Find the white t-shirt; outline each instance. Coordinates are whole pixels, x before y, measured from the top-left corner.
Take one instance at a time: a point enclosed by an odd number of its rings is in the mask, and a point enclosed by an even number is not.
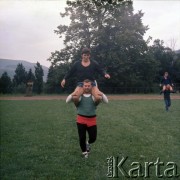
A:
[[[84,97],[90,97],[92,95],[90,94],[83,94]],[[95,99],[93,95],[92,96],[93,101],[95,101]],[[79,102],[81,101],[81,97],[80,95]]]

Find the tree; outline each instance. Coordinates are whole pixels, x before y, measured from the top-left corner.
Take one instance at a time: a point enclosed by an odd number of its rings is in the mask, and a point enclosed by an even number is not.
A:
[[[60,93],[64,91],[64,89],[60,88],[60,83],[63,78],[64,78],[64,73],[65,75],[69,68],[69,67],[70,66],[65,63],[58,66],[55,66],[51,65],[48,72],[46,86],[46,91],[49,93]],[[66,87],[65,90],[72,91],[75,86],[72,81],[68,82],[67,83],[67,84],[71,83],[71,89],[70,89]]]
[[[14,92],[17,93],[25,93],[26,89],[27,76],[27,72],[26,72],[25,68],[22,63],[19,63],[16,68],[14,77],[13,78],[13,82]]]
[[[15,73],[13,80],[14,85],[17,86],[21,84],[26,84],[27,78],[27,73],[25,69],[25,68],[22,63],[19,63],[16,68]]]
[[[116,50],[127,51],[129,48],[133,50],[133,46],[142,47],[145,43],[142,37],[148,28],[142,25],[141,18],[143,15],[142,11],[134,15],[133,12],[132,1],[121,1],[117,0],[111,1],[104,0],[104,1],[79,0],[77,1],[67,1],[68,8],[66,8],[66,13],[61,13],[61,17],[70,16],[71,22],[70,26],[60,25],[55,32],[60,35],[61,38],[63,33],[65,36],[64,44],[67,47],[59,52],[52,53],[51,61],[55,62],[64,62],[75,59],[75,57],[79,56],[78,52],[79,52],[81,48],[85,46],[93,48],[94,47],[98,56],[100,56],[101,60],[105,57],[104,52],[107,52],[111,50]],[[139,38],[139,43],[134,44],[135,40]],[[131,45],[131,47],[127,47],[127,45]]]
[[[43,78],[44,74],[43,69],[39,62],[37,62],[35,68],[35,83],[34,88],[36,93],[37,92],[38,94],[42,93],[43,89]]]
[[[143,38],[143,36],[148,29],[148,27],[143,25],[142,22],[143,13],[140,11],[134,15],[133,10],[133,2],[130,0],[123,1],[117,0],[108,1],[110,0],[86,0],[88,1],[80,0],[75,1],[67,1],[68,6],[61,15],[63,17],[69,16],[71,21],[70,26],[62,25],[58,26],[58,30],[55,31],[60,37],[65,36],[64,42],[65,48],[60,51],[55,51],[49,59],[54,65],[60,66],[64,64],[70,65],[75,61],[79,60],[80,54],[82,47],[90,47],[92,51],[92,57],[96,60],[111,74],[112,78],[110,81],[105,81],[97,77],[99,84],[103,84],[108,87],[112,86],[113,87],[121,86],[126,87],[133,86],[139,82],[144,83],[151,82],[154,78],[156,63],[153,57],[148,50],[147,42]],[[143,75],[151,75],[150,79]],[[146,69],[146,73],[142,68]],[[112,92],[116,90],[111,90]]]
[[[156,39],[153,44],[153,45],[149,47],[150,52],[151,52],[155,59],[158,64],[158,69],[156,75],[156,82],[159,82],[160,78],[164,73],[166,71],[168,71],[172,78],[174,79],[175,73],[174,69],[176,68],[175,65],[175,57],[176,55],[174,51],[168,47],[166,47],[164,46],[164,42],[158,39]]]
[[[176,90],[179,90],[180,93],[180,50],[175,52],[174,61],[173,66],[174,64],[173,72],[174,76],[172,77],[175,79],[173,79],[176,84]]]
[[[35,76],[32,71],[32,69],[29,69],[28,73],[27,74],[27,82],[30,81],[35,81]]]
[[[6,94],[7,93],[11,93],[12,91],[12,83],[11,79],[8,75],[7,72],[4,72],[1,77],[0,80],[0,93]]]

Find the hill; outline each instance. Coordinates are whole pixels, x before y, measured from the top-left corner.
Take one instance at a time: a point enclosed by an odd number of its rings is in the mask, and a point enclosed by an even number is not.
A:
[[[35,70],[34,66],[36,66],[36,63],[31,63],[27,61],[22,60],[18,60],[4,59],[0,59],[0,76],[5,72],[7,72],[10,78],[13,79],[14,75],[15,75],[15,71],[17,67],[18,64],[21,63],[22,63],[28,73],[29,69],[33,69],[32,70],[34,74]],[[46,83],[48,71],[48,67],[44,66],[42,66],[44,73],[43,79]]]

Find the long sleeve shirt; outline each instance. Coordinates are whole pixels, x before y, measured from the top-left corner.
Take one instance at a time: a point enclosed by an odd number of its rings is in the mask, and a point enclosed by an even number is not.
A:
[[[94,81],[95,79],[95,74],[99,74],[103,76],[106,74],[106,73],[96,61],[92,61],[91,59],[90,64],[90,65],[86,67],[81,64],[81,61],[79,61],[75,62],[69,72],[65,75],[64,79],[67,80],[68,78],[73,77],[73,76],[77,78],[77,82],[82,82],[86,79],[90,79],[88,80]]]
[[[167,84],[172,85],[172,81],[170,77],[164,78],[166,77],[163,77],[160,82],[160,83],[164,85],[169,85]]]

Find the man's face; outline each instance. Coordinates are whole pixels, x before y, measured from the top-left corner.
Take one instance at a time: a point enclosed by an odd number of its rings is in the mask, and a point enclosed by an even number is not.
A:
[[[165,77],[168,77],[168,73],[165,73]]]
[[[82,58],[84,61],[88,61],[90,57],[90,54],[82,54]]]
[[[91,82],[86,82],[88,83],[84,82],[83,87],[85,93],[91,93],[92,87]]]

